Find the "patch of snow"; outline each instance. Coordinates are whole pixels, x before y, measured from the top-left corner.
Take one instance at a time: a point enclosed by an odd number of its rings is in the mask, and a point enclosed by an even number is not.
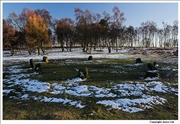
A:
[[[79,95],[76,91],[70,90],[65,90],[65,93],[76,96],[80,96]]]
[[[43,82],[39,82],[35,80],[30,80],[29,82],[23,85],[26,90],[28,91],[41,93],[44,92],[48,92],[50,88],[50,84],[48,83]]]
[[[157,81],[154,81],[147,83],[146,87],[147,86],[151,87],[150,90],[153,91],[166,93],[166,91],[164,89],[167,87],[161,83],[163,82]]]
[[[136,67],[141,66],[145,63],[135,63],[133,64],[126,64],[126,66]]]
[[[171,89],[167,89],[170,90],[172,92],[178,93],[178,89],[176,88],[169,88]]]
[[[144,80],[148,81],[159,80],[159,77],[151,77],[153,78],[149,77],[146,77]]]
[[[80,94],[81,93],[85,92],[89,92],[88,87],[87,85],[80,85],[82,86],[78,86],[73,89],[77,91],[76,92]]]
[[[54,98],[47,98],[45,95],[44,99],[41,99],[41,101],[46,102],[52,102],[50,101]]]
[[[168,71],[172,69],[169,67],[165,67],[158,69],[161,70],[166,71],[167,70]]]
[[[86,105],[81,105],[81,102],[80,102],[75,106],[79,108],[84,108],[85,106]]]
[[[115,94],[111,93],[105,94],[101,93],[99,94],[95,94],[95,97],[98,98],[103,98],[108,97],[112,98],[118,96]]]
[[[64,83],[68,84],[68,86],[71,86],[78,85],[78,83],[82,81],[86,81],[88,79],[84,78],[86,79],[82,79],[79,77],[75,77],[77,78],[69,79]]]
[[[56,98],[52,97],[53,98],[43,97],[45,98],[41,99],[41,102],[54,102],[59,103],[68,104],[72,106],[77,106],[75,107],[82,108],[86,106],[84,105],[83,104],[82,106],[81,101],[73,101],[66,98],[64,99],[60,98]]]
[[[9,92],[14,91],[14,89],[3,89],[3,93],[6,94],[11,93]]]
[[[155,67],[159,67],[159,64],[155,64]]]
[[[144,108],[139,108],[135,106],[138,106],[142,104],[148,104],[148,107],[147,106],[143,106],[141,107],[150,108],[151,108],[152,104],[156,105],[157,104],[161,104],[166,102],[166,99],[158,97],[152,96],[148,96],[144,95],[143,98],[135,99],[126,99],[128,98],[123,99],[111,100],[106,100],[98,101],[97,104],[102,104],[106,106],[110,106],[115,109],[118,109],[123,111],[132,113],[136,112],[143,111]]]
[[[148,70],[147,72],[155,73],[159,72],[159,70]]]
[[[61,85],[61,84],[54,83],[50,86],[52,86],[54,90],[62,90],[66,88],[66,87]]]
[[[28,99],[29,95],[30,94],[25,94],[20,97],[23,99]]]
[[[172,71],[178,71],[178,69],[172,69]]]

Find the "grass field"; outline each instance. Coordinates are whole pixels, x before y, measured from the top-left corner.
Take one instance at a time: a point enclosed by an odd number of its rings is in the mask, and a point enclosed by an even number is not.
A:
[[[145,80],[143,77],[148,69],[146,64],[150,61],[145,61],[141,64],[135,64],[135,59],[102,59],[102,58],[91,60],[74,58],[72,59],[59,59],[49,60],[49,63],[43,63],[43,73],[39,74],[30,68],[29,62],[21,62],[11,63],[3,65],[3,120],[178,120],[178,67],[177,63],[158,62],[158,66],[160,77],[158,80]],[[77,78],[78,70],[85,67],[88,67],[88,79],[84,80]]]

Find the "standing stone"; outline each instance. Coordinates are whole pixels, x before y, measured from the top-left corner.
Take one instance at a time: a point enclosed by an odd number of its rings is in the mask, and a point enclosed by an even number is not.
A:
[[[89,55],[88,60],[93,60],[93,58],[94,57],[90,56]]]
[[[145,78],[150,77],[150,78],[158,77],[159,78],[160,76],[159,76],[159,70],[154,65],[156,65],[156,63],[153,63],[153,64],[149,63],[147,64],[148,69],[146,73]],[[153,65],[153,64],[155,64]]]
[[[88,76],[88,68],[86,66],[84,69],[80,69],[79,72],[78,77],[80,77],[82,79],[86,78],[87,80]]]
[[[88,69],[89,68],[85,67],[85,73],[84,71],[85,75],[86,80],[88,77]]]
[[[135,63],[142,63],[141,58],[137,58]]]
[[[48,62],[48,57],[44,56],[43,58],[43,62],[49,63]]]
[[[156,64],[155,62],[153,66],[153,64],[149,63],[147,64],[149,65],[147,65],[150,70],[157,70],[157,69],[154,65]]]
[[[155,66],[158,64],[155,62],[152,64]]]
[[[34,70],[35,65],[34,67],[34,63],[33,59],[30,59],[30,64],[31,68],[33,68]]]
[[[148,70],[146,73],[145,78],[150,77],[150,78],[159,77],[157,78],[161,77],[159,75],[159,71],[157,70]]]
[[[35,66],[35,71],[41,73],[42,73],[42,67],[41,63],[37,63]]]

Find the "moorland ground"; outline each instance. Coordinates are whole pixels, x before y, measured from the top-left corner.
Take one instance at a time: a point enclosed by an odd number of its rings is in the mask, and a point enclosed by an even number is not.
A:
[[[146,54],[142,50],[122,49],[122,50],[108,54],[105,52],[95,51],[91,54],[83,53],[78,50],[74,50],[74,52],[60,52],[57,50],[47,52],[46,56],[50,59],[48,63],[42,62],[42,58],[44,55],[39,56],[35,55],[30,56],[27,54],[22,52],[12,57],[9,55],[8,51],[4,51],[3,58],[3,120],[178,120],[178,57],[171,54],[174,50],[164,50],[164,52],[156,50],[146,50]],[[160,78],[144,78],[146,71],[148,70],[147,63],[154,63],[152,62],[157,61]],[[33,58],[35,63],[42,63],[42,73],[35,72],[30,66],[29,59]],[[83,79],[77,77],[78,71],[84,67],[88,67],[88,79]],[[135,58],[141,58],[143,63],[135,63]],[[93,56],[93,60],[86,60],[91,55]]]

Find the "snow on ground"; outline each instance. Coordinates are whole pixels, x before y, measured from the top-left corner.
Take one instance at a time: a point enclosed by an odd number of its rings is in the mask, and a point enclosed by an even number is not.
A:
[[[43,56],[47,56],[49,60],[54,59],[60,59],[77,58],[88,58],[91,54],[93,57],[94,58],[124,58],[122,59],[134,58],[132,59],[139,58],[139,56],[142,60],[147,59],[153,61],[160,61],[162,60],[162,56],[161,58],[156,56],[154,56],[150,54],[149,55],[133,54],[132,51],[132,49],[128,48],[130,49],[123,48],[117,52],[115,51],[117,50],[112,50],[112,53],[108,53],[108,50],[106,49],[102,49],[104,50],[100,52],[98,51],[93,51],[91,52],[93,53],[89,54],[81,51],[83,50],[79,48],[76,48],[72,49],[72,52],[66,52],[68,51],[62,52],[61,49],[46,50],[45,53],[38,56],[37,54],[32,53],[32,55],[28,55],[30,54],[26,51],[23,51],[19,52],[13,56],[9,56],[11,55],[9,51],[3,51],[3,61],[13,60],[14,61],[29,61],[30,59],[41,60],[42,60]],[[166,56],[166,62],[177,62],[178,58],[177,57],[168,59]],[[142,53],[143,51],[139,49],[135,50],[133,50],[134,52],[138,52]],[[150,53],[152,50],[143,49]],[[173,52],[173,50],[170,51]]]
[[[153,80],[159,80],[159,77],[151,77],[153,78],[149,77],[147,77],[144,79],[148,81]]]
[[[98,101],[97,104],[102,104],[106,106],[111,106],[113,108],[118,109],[123,111],[132,113],[135,112],[143,111],[143,110],[148,108],[152,108],[152,105],[161,104],[165,103],[166,101],[166,99],[156,96],[142,95],[142,98],[136,99],[131,99],[125,98],[114,100],[106,100]],[[133,106],[138,106],[141,105],[141,108],[135,107]]]
[[[55,50],[52,50],[54,51],[48,50],[47,49],[46,54],[42,54],[38,56],[37,54],[35,55],[36,54],[29,55],[27,51],[23,51],[20,53],[18,53],[14,56],[10,56],[10,52],[8,51],[3,51],[3,60],[12,60],[16,61],[20,60],[24,61],[28,61],[33,58],[33,59],[37,59],[42,60],[42,58],[44,55],[47,56],[49,60],[54,59],[59,59],[76,58],[87,58],[91,55],[93,55],[94,58],[128,58],[128,56],[119,52],[114,52],[113,50],[111,54],[109,54],[107,50],[105,50],[102,52],[97,52],[95,51],[91,53],[93,54],[88,54],[81,51],[83,50],[79,49],[74,49],[73,52],[61,52],[61,50],[59,49]]]
[[[15,92],[16,96],[10,96],[10,98],[26,100],[32,98],[30,99],[38,100],[42,102],[54,102],[61,103],[73,106],[80,108],[84,108],[87,104],[80,101],[71,100],[66,98],[61,98],[42,96],[32,96],[27,92],[48,93],[53,95],[60,94],[67,94],[72,95],[78,97],[94,97],[102,99],[94,104],[100,104],[124,111],[132,113],[133,112],[137,112],[142,111],[149,108],[153,108],[154,105],[158,104],[162,104],[166,102],[166,99],[158,96],[154,96],[150,95],[152,91],[153,92],[167,93],[171,92],[178,96],[178,89],[167,86],[161,82],[156,79],[148,78],[143,81],[145,82],[138,82],[132,83],[134,82],[120,83],[112,83],[112,86],[108,88],[89,85],[80,85],[79,81],[80,82],[85,81],[80,78],[69,79],[61,84],[55,83],[42,82],[35,80],[30,79],[30,75],[37,75],[36,73],[28,74],[16,74],[19,73],[26,72],[26,69],[20,69],[20,67],[16,65],[3,68],[3,74],[7,71],[12,73],[5,79],[3,79],[3,95],[7,95],[11,93],[11,92]],[[133,57],[126,54],[123,54],[129,52],[126,48],[118,52],[114,52],[110,54],[105,50],[102,52],[94,52],[90,54],[83,53],[81,49],[74,49],[73,52],[62,52],[59,50],[47,51],[45,55],[47,56],[49,60],[53,59],[82,58],[88,58],[91,54],[95,58],[123,58],[127,59]],[[33,58],[34,59],[42,60],[43,55],[38,56],[36,55],[28,55],[27,51],[23,51],[23,52],[11,57],[8,51],[3,51],[3,64],[7,64],[12,62],[27,61]],[[19,86],[22,88],[22,92],[17,92],[12,88],[15,86]],[[117,68],[124,70],[125,67],[112,65],[112,67]],[[142,64],[126,64],[129,66],[136,67]],[[110,73],[126,73],[125,71],[121,72],[113,71]],[[170,67],[166,67],[161,70],[170,70]],[[70,62],[71,64],[72,60],[66,60],[66,63]],[[177,58],[170,61],[177,62]],[[174,69],[173,71],[178,71],[178,69]],[[100,59],[98,62],[101,63]],[[134,56],[135,58],[139,56]],[[133,97],[130,99],[131,95]]]
[[[69,100],[71,99],[63,98],[50,97],[44,96],[31,96],[28,92],[46,93],[55,94],[53,95],[60,94],[67,94],[78,97],[92,97],[101,98],[100,102],[99,100],[96,104],[101,104],[107,106],[127,112],[137,112],[142,111],[149,108],[153,108],[153,106],[158,104],[162,104],[166,102],[166,99],[162,98],[163,97],[148,95],[152,93],[150,92],[155,92],[166,93],[171,92],[175,94],[176,96],[178,93],[178,89],[172,88],[165,85],[161,82],[160,81],[156,81],[134,82],[136,83],[130,82],[126,83],[112,84],[112,86],[108,88],[89,85],[80,85],[79,82],[86,81],[81,79],[82,78],[77,78],[69,79],[61,84],[55,83],[42,82],[35,80],[31,80],[30,77],[32,75],[38,75],[37,73],[27,74],[16,74],[19,67],[14,65],[15,66],[10,66],[6,68],[8,70],[12,72],[12,75],[9,75],[9,77],[5,79],[3,79],[3,84],[5,84],[9,86],[5,88],[3,88],[3,95],[7,95],[12,92],[14,92],[17,94],[14,96],[10,96],[10,98],[26,100],[32,98],[30,99],[38,100],[42,102],[54,102],[66,104],[80,108],[83,108],[87,105],[81,101]],[[15,92],[13,88],[15,86],[21,86],[22,90],[22,92]],[[128,97],[130,97],[133,96],[132,100]],[[25,72],[29,69],[24,69]],[[108,100],[110,98],[113,100]],[[102,100],[103,97],[104,100]]]

